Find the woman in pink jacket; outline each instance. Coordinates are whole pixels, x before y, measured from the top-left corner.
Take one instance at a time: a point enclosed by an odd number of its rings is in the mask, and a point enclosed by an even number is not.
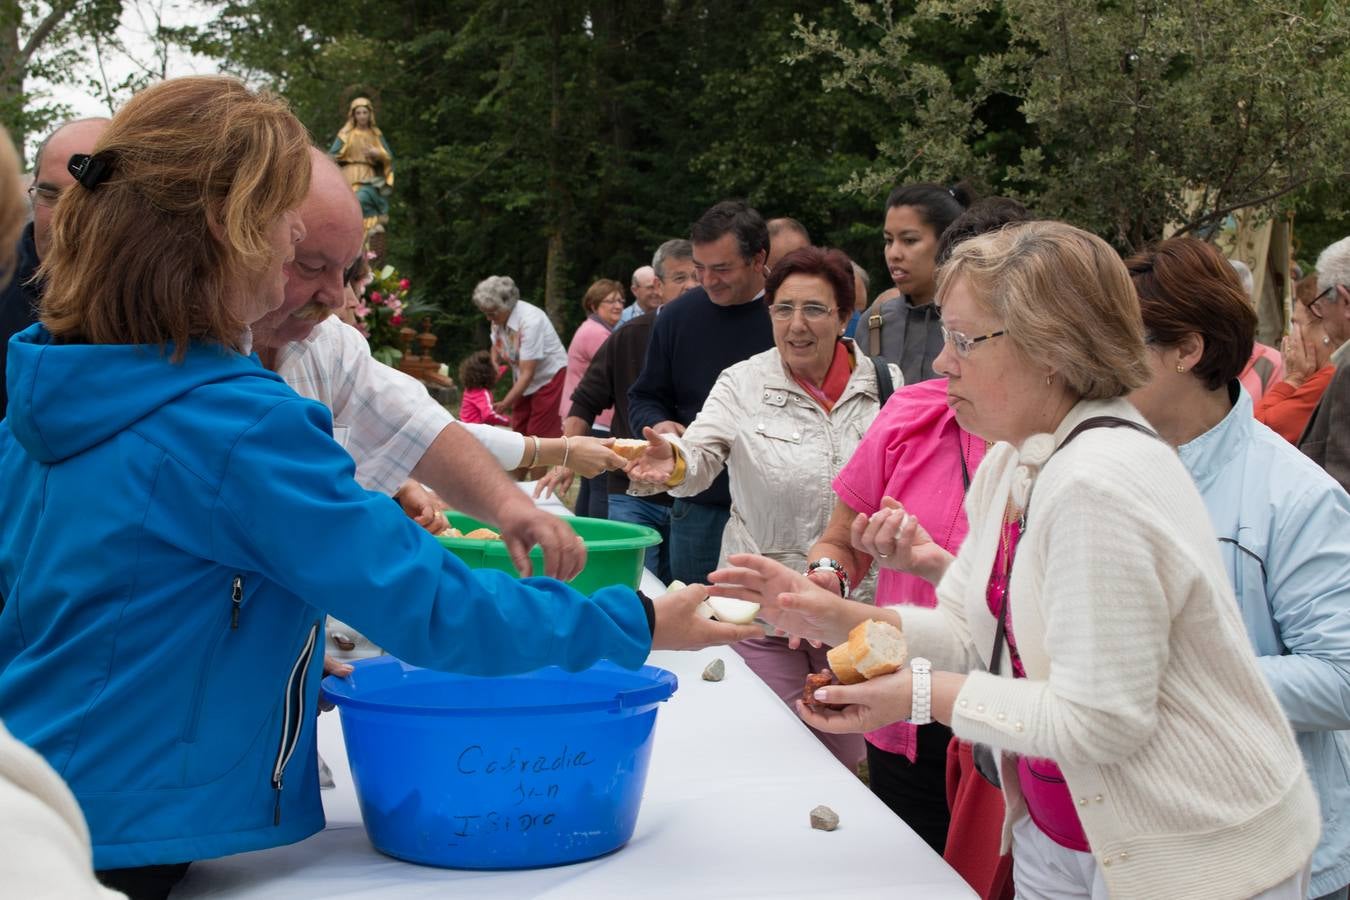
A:
[[[595,354],[617,325],[623,312],[624,290],[620,283],[611,279],[599,279],[587,289],[582,302],[587,318],[577,329],[568,348],[566,374],[559,407],[560,418],[566,418],[570,411],[573,392],[585,374]],[[578,494],[575,511],[577,515],[598,518],[607,518],[608,507],[607,476],[602,474],[593,478],[583,478]],[[613,409],[607,409],[597,416],[591,427],[591,437],[609,438]]]

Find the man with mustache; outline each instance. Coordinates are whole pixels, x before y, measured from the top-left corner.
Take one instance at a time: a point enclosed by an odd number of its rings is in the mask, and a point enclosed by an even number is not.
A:
[[[412,378],[373,359],[362,335],[331,315],[343,306],[346,288],[363,247],[362,211],[338,167],[315,147],[310,191],[299,212],[307,230],[289,270],[283,305],[253,325],[254,347],[264,366],[280,374],[297,393],[325,404],[333,413],[335,439],[347,449],[357,463],[356,480],[368,489],[395,494],[407,479],[427,485],[455,508],[490,524],[500,532],[520,573],[530,574],[529,549],[537,543],[544,550],[546,574],[568,581],[585,563],[584,547],[571,528],[554,516],[537,508],[503,471],[520,465],[524,438],[491,428],[481,429],[488,449],[446,411]]]

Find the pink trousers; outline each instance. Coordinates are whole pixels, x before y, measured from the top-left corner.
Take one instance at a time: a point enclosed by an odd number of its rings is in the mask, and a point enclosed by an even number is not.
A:
[[[798,650],[789,649],[786,638],[766,637],[740,641],[733,646],[747,664],[795,714],[795,702],[801,698],[806,675],[827,668],[827,648],[812,648],[804,642]],[[839,761],[854,771],[866,755],[864,739],[861,734],[829,734],[810,729],[813,733]]]

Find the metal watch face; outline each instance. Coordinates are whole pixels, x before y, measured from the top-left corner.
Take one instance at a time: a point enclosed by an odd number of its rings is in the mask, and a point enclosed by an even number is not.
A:
[[[822,557],[811,564],[810,568],[813,569],[825,567],[843,569],[842,564],[835,560],[827,557]]]

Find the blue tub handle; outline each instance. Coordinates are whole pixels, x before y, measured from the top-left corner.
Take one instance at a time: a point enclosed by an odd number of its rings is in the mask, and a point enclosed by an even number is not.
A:
[[[660,678],[655,683],[638,688],[619,692],[615,698],[617,705],[614,712],[646,706],[665,701],[674,693],[678,686],[678,680],[674,674],[662,671]]]

